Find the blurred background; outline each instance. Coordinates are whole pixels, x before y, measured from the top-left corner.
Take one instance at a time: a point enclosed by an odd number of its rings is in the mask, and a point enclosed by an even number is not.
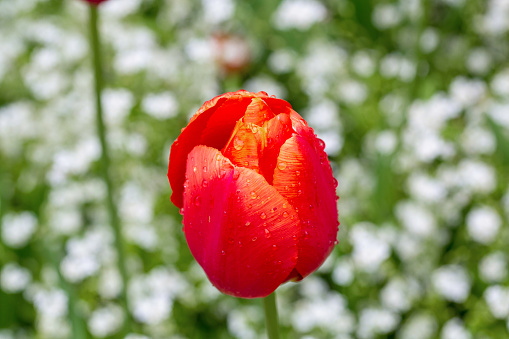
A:
[[[223,92],[237,90],[264,91],[289,101],[324,141],[339,185],[340,243],[319,271],[299,283],[287,283],[277,290],[283,338],[318,338],[479,339],[509,337],[509,181],[509,2],[504,0],[322,0],[245,1],[223,0],[109,0],[100,6],[106,88],[103,95],[116,199],[126,245],[127,276],[120,275],[118,251],[106,208],[106,187],[101,178],[99,159],[101,150],[96,131],[88,31],[88,5],[78,0],[0,0],[0,338],[132,338],[264,338],[265,328],[260,300],[241,300],[220,294],[208,281],[187,248],[178,211],[170,202],[171,191],[166,175],[170,145],[203,102]],[[121,301],[122,286],[126,286],[128,307]]]

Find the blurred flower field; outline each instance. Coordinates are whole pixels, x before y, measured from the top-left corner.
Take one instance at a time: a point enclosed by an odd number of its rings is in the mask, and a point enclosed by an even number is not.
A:
[[[126,250],[120,257],[106,209],[106,187],[100,176],[100,144],[96,132],[86,4],[78,0],[0,0],[0,339],[25,338],[174,338],[264,338],[265,330],[261,301],[237,299],[218,293],[188,251],[178,210],[170,202],[171,191],[166,176],[170,146],[192,115],[206,101],[222,92],[239,90],[262,91],[286,99],[305,118],[324,142],[338,182],[340,229],[337,248],[319,270],[299,283],[288,283],[277,289],[282,338],[508,339],[509,335],[509,2],[504,0],[405,0],[395,1],[317,0],[249,1],[215,0],[110,0],[100,6],[106,88],[103,96],[116,197]],[[119,272],[119,258],[126,263],[127,277]],[[127,307],[121,293],[126,285]]]

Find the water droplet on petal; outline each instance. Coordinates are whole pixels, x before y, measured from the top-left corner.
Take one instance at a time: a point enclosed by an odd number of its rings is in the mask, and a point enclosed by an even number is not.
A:
[[[252,240],[254,243],[257,239],[257,237],[253,237]]]
[[[277,245],[275,244],[273,244],[272,247],[275,251],[277,249]]]
[[[224,257],[225,254],[225,251],[223,250],[222,249],[221,253]]]
[[[249,194],[251,195],[251,199],[256,199],[257,197],[256,193],[253,191]]]
[[[317,139],[317,144],[322,151],[325,147],[325,142],[321,139]]]
[[[277,165],[280,170],[284,170],[287,166],[285,162],[279,162],[278,165]]]
[[[251,225],[251,222],[247,221],[245,224],[246,227]]]
[[[184,215],[184,208],[180,208],[179,211],[180,214],[183,215]]]
[[[240,174],[240,172],[238,171],[234,171],[233,176],[233,180],[237,180],[239,178]]]
[[[262,219],[266,219],[267,216],[266,215],[263,211],[260,215],[261,220]]]
[[[255,125],[254,124],[251,128],[252,133],[257,133],[258,131],[258,127]]]
[[[311,203],[309,206],[310,211],[311,210],[315,209],[314,208],[314,207]]]
[[[265,229],[264,232],[265,232],[265,236],[266,238],[270,238],[271,236],[271,234],[269,230],[267,229]]]
[[[240,150],[242,149],[244,145],[244,141],[241,139],[237,137],[234,140],[234,147],[236,150]]]
[[[286,217],[284,218],[288,217],[288,213],[286,211],[283,213],[283,217]]]
[[[207,171],[207,166],[203,166],[203,172],[206,173]]]
[[[248,209],[251,209],[252,207],[251,203],[250,205],[249,203],[247,206]]]
[[[308,231],[305,231],[304,234],[304,240],[307,240],[309,238],[309,234]]]
[[[208,184],[207,180],[204,180],[202,183],[202,185],[204,188],[208,186]]]
[[[337,239],[334,241],[334,245],[337,245],[339,242]]]
[[[193,172],[196,172],[197,171],[197,167],[195,165],[193,168]]]
[[[183,187],[186,188],[189,186],[189,181],[187,178],[184,183]]]
[[[337,179],[333,177],[333,185],[335,188],[338,187],[338,180]]]
[[[201,199],[199,195],[195,197],[194,201],[194,205],[198,207],[198,205],[199,207],[201,203]]]
[[[221,154],[217,154],[216,156],[216,160],[219,161],[221,161],[223,157],[222,156]]]

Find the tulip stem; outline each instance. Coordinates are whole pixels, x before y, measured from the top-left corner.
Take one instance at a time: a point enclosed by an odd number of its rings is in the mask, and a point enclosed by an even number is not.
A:
[[[274,292],[263,299],[265,315],[266,324],[267,330],[267,334],[269,339],[279,339],[279,335],[278,316],[276,304],[276,292]]]
[[[120,294],[120,302],[124,310],[125,317],[123,329],[125,333],[129,332],[129,327],[131,323],[126,291],[128,278],[125,260],[124,241],[121,229],[120,221],[114,199],[114,191],[110,171],[110,162],[109,151],[106,136],[106,127],[104,122],[101,95],[103,87],[103,75],[101,55],[101,46],[98,25],[98,12],[97,5],[90,4],[90,43],[93,56],[93,65],[95,85],[95,97],[96,115],[97,131],[102,150],[101,159],[101,173],[107,189],[107,206],[110,222],[115,238],[115,244],[118,257],[117,261],[118,267],[122,280],[122,288]]]

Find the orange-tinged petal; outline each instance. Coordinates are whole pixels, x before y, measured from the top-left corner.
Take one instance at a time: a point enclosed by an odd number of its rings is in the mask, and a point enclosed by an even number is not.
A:
[[[296,212],[287,200],[265,181],[262,176],[249,169],[236,167],[217,150],[209,147],[197,146],[190,152],[187,162],[184,196],[184,230],[189,247],[194,257],[203,268],[211,282],[221,291],[230,295],[246,298],[264,297],[273,292],[291,273],[297,263],[297,244],[300,231],[300,222]]]
[[[317,149],[318,139],[309,141],[305,136],[293,135],[281,148],[274,174],[273,186],[294,206],[301,220],[302,231],[299,236],[299,257],[296,268],[303,278],[318,268],[331,252],[336,242],[338,227],[338,219],[336,202],[335,183],[328,159],[323,157]]]
[[[185,178],[186,160],[189,153],[195,146],[201,144],[221,149],[227,141],[235,124],[242,116],[247,106],[251,101],[255,94],[244,91],[238,91],[224,94],[206,102],[191,119],[187,127],[183,129],[180,135],[172,145],[169,162],[168,174],[168,178],[173,191],[171,198],[172,201],[177,207],[182,208],[182,199],[183,185]]]
[[[251,101],[246,110],[243,120],[246,123],[252,123],[257,125],[262,126],[265,121],[272,119],[275,115],[269,107],[262,98],[256,97],[251,100]]]

